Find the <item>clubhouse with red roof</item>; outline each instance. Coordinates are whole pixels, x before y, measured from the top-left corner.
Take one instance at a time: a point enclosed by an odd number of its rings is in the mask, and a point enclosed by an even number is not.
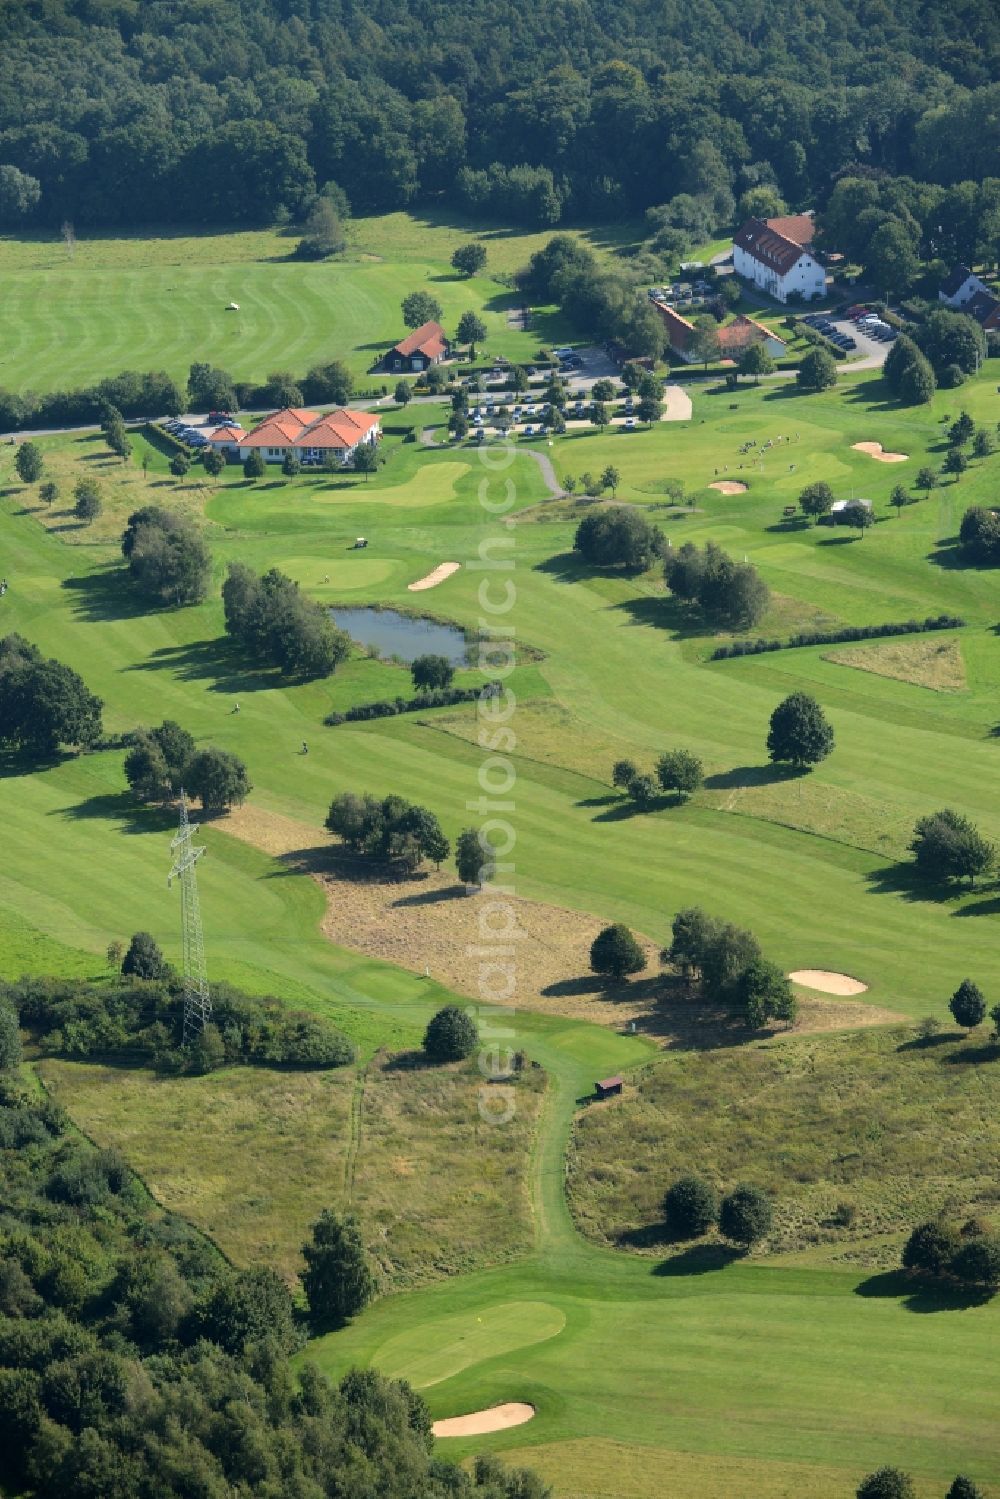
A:
[[[375,414],[343,408],[324,413],[298,408],[285,408],[268,416],[249,433],[231,424],[219,428],[207,435],[210,445],[230,458],[244,460],[254,451],[259,451],[267,463],[282,463],[290,452],[306,467],[323,466],[335,461],[346,467],[352,464],[357,450],[361,445],[378,443],[381,436],[380,418]]]

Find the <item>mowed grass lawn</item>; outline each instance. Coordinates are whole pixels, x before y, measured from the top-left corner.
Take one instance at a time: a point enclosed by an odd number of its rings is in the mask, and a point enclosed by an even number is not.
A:
[[[823,648],[709,664],[712,637],[670,605],[657,579],[593,576],[570,556],[577,509],[548,502],[536,464],[523,454],[507,469],[489,470],[470,448],[432,453],[392,436],[387,467],[370,482],[271,478],[254,487],[233,475],[188,502],[203,517],[220,583],[228,559],[284,568],[320,599],[418,606],[474,629],[483,615],[480,544],[514,562],[510,621],[531,650],[509,679],[521,704],[513,722],[515,881],[519,893],[628,922],[662,942],[678,906],[696,903],[756,931],[767,953],[787,968],[826,966],[864,978],[870,1002],[910,1015],[946,1013],[947,998],[966,972],[1000,998],[995,887],[955,892],[916,886],[899,860],[906,826],[921,813],[951,804],[1000,840],[994,798],[998,668],[994,573],[958,566],[952,541],[964,503],[992,494],[994,458],[853,542],[823,528],[784,529],[785,475],[775,468],[735,500],[702,489],[747,434],[799,432],[792,485],[843,464],[885,517],[888,489],[939,447],[944,396],[930,413],[887,410],[876,379],[813,400],[746,389],[732,402],[696,389],[694,421],[635,434],[557,442],[551,457],[573,473],[615,459],[626,498],[657,505],[656,481],[676,473],[698,492],[693,515],[651,511],[667,531],[754,557],[778,595],[775,618],[867,621],[956,610],[966,687],[946,692],[829,662]],[[391,1297],[314,1351],[327,1368],[441,1356],[427,1395],[440,1416],[520,1397],[538,1405],[536,1422],[489,1443],[516,1452],[536,1446],[561,1495],[601,1493],[589,1464],[628,1446],[615,1487],[624,1496],[707,1494],[704,1458],[750,1499],[851,1493],[863,1471],[889,1461],[915,1469],[928,1499],[963,1468],[986,1480],[995,1468],[994,1307],[919,1315],[897,1294],[856,1294],[864,1277],[841,1267],[743,1263],[700,1274],[657,1274],[648,1260],[583,1243],[566,1214],[563,1168],[572,1110],[598,1078],[650,1059],[649,1043],[586,1025],[517,1014],[516,1039],[547,1068],[548,1087],[528,1176],[535,1250],[521,1261]],[[328,710],[408,690],[402,668],[355,657],[327,682],[290,686],[228,648],[217,595],[196,609],[150,612],[130,594],[111,541],[47,531],[0,451],[0,549],[11,588],[0,603],[2,630],[16,629],[79,670],[104,699],[110,732],[169,716],[246,759],[254,785],[250,805],[319,828],[335,791],[398,792],[435,809],[451,837],[471,820],[485,750],[454,709],[324,729]],[[134,808],[125,794],[119,750],[32,768],[6,761],[0,785],[7,834],[0,894],[3,962],[99,966],[106,942],[145,927],[177,958],[178,896],[165,888],[171,818]],[[210,972],[314,1007],[346,1026],[368,1059],[378,1047],[412,1047],[445,990],[434,981],[332,948],[321,936],[322,891],[304,876],[209,827],[202,882]],[[608,786],[611,762],[623,745],[645,764],[675,743],[702,756],[711,781],[689,805],[630,816]],[[796,685],[816,692],[835,726],[836,752],[810,776],[788,779],[769,770],[763,741],[774,704]],[[997,377],[993,363],[960,402],[991,422]],[[875,438],[912,456],[894,469],[851,452],[850,443]],[[447,559],[463,567],[436,591],[414,596],[407,585]],[[510,528],[483,509],[483,498],[510,502]]]
[[[399,213],[354,221],[348,227],[349,245],[343,256],[321,264],[291,259],[299,233],[281,230],[133,236],[81,236],[71,257],[57,234],[0,237],[0,263],[7,291],[0,312],[0,389],[45,391],[90,383],[124,369],[165,369],[184,386],[191,362],[204,361],[226,368],[237,380],[259,380],[276,369],[302,376],[313,365],[341,357],[362,378],[378,356],[404,335],[399,302],[409,291],[428,290],[442,303],[444,325],[453,332],[461,313],[472,309],[484,318],[489,333],[484,348],[515,360],[531,360],[540,344],[571,337],[573,331],[553,309],[541,309],[531,332],[507,328],[507,311],[520,302],[508,279],[551,235],[518,232],[452,215],[432,216]],[[454,273],[449,262],[454,249],[474,237],[487,244],[488,262],[483,275],[468,280]],[[605,257],[636,238],[636,224],[613,228],[571,229]]]

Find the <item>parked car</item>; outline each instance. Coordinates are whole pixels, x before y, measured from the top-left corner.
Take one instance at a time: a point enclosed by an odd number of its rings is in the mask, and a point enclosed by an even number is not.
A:
[[[534,427],[531,425],[525,425],[523,429],[523,435],[526,436],[534,435]]]
[[[634,429],[636,425],[636,418],[629,416],[624,420],[624,427],[629,430]]]

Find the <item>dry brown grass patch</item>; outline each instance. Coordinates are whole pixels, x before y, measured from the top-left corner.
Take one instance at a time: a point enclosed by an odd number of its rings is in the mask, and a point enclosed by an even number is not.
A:
[[[919,638],[892,641],[877,645],[841,649],[826,654],[826,659],[835,663],[941,692],[963,691],[968,684],[959,640],[955,638],[943,640]]]

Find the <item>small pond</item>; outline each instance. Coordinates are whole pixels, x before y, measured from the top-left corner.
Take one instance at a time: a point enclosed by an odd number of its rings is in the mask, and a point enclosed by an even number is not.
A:
[[[407,615],[391,609],[376,609],[364,607],[338,607],[330,610],[334,623],[361,645],[374,647],[382,658],[397,657],[408,664],[424,654],[443,655],[454,667],[466,664],[467,655],[465,634],[457,627]]]

